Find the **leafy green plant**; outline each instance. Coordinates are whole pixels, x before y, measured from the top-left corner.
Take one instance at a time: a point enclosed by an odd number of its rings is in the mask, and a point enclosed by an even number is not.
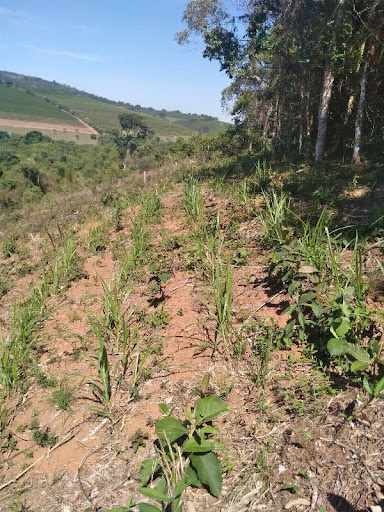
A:
[[[279,347],[280,341],[282,335],[281,330],[272,325],[260,322],[246,327],[246,336],[252,357],[252,361],[251,376],[252,380],[256,385],[260,384],[263,386],[265,385],[269,370],[269,364],[274,350]]]
[[[258,185],[260,190],[266,190],[271,181],[271,168],[266,159],[265,158],[262,160],[258,159],[257,163],[254,169],[252,178],[256,181]]]
[[[155,312],[148,316],[147,321],[148,325],[152,326],[153,327],[163,327],[170,324],[170,317],[169,312],[163,309],[160,309],[155,311]]]
[[[0,383],[4,392],[8,395],[14,389],[23,389],[26,383],[27,377],[32,368],[32,352],[35,345],[35,334],[43,318],[44,307],[47,295],[46,289],[41,287],[35,287],[30,298],[23,302],[18,303],[14,306],[11,323],[7,333],[4,335],[0,334]]]
[[[39,417],[37,410],[33,414],[32,420],[29,426],[29,429],[32,433],[32,438],[35,443],[42,447],[50,446],[54,446],[57,441],[57,436],[47,427],[41,430],[38,415]]]
[[[196,487],[206,487],[213,496],[219,497],[222,489],[222,469],[216,454],[217,440],[213,436],[219,435],[219,430],[210,423],[228,411],[226,403],[214,394],[196,401],[193,410],[189,409],[185,412],[185,420],[181,422],[165,404],[159,404],[165,416],[155,423],[157,438],[156,446],[157,456],[144,461],[141,467],[141,481],[142,487],[138,490],[141,494],[159,503],[162,508],[153,505],[139,504],[140,512],[159,511],[170,505],[175,512],[182,512],[182,494],[189,486]]]
[[[143,222],[139,219],[134,219],[131,230],[131,235],[132,245],[130,254],[132,265],[135,266],[141,264],[145,262],[145,257],[149,247],[149,234]]]
[[[363,382],[364,388],[372,397],[376,397],[384,399],[384,376],[380,379],[373,380],[373,378],[370,382],[367,377],[364,377]]]
[[[11,288],[10,280],[6,277],[2,276],[0,276],[0,298],[8,293],[8,292]]]

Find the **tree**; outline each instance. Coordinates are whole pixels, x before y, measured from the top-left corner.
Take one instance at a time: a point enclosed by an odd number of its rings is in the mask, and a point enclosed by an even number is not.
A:
[[[244,142],[250,150],[256,142],[277,156],[314,155],[315,161],[321,161],[325,155],[337,154],[355,140],[355,146],[360,148],[363,118],[370,123],[371,140],[380,140],[383,126],[383,102],[380,91],[384,82],[383,69],[383,27],[384,23],[383,0],[244,0],[237,2],[237,11],[228,13],[222,0],[189,0],[182,17],[187,29],[176,35],[178,42],[184,44],[196,36],[204,41],[203,57],[218,61],[223,71],[232,79],[231,85],[224,91],[223,98],[232,108],[236,124],[245,136]]]
[[[148,133],[148,127],[141,116],[137,114],[126,112],[128,113],[123,113],[119,115],[119,120],[121,128],[129,134],[133,133],[138,138],[145,138]]]

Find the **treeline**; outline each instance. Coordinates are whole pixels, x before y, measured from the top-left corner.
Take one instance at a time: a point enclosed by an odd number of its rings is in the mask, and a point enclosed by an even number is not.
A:
[[[222,0],[189,0],[182,18],[187,28],[176,36],[180,44],[190,41],[193,35],[202,36],[205,44],[204,57],[217,60],[233,82],[223,93],[224,100],[232,105],[232,112],[239,127],[247,133],[250,147],[256,143],[276,155],[313,156],[316,162],[326,157],[342,156],[356,163],[360,163],[361,153],[379,156],[383,153],[384,101],[382,93],[384,81],[384,4],[382,0],[268,0],[246,0],[237,4],[236,12],[229,12]]]

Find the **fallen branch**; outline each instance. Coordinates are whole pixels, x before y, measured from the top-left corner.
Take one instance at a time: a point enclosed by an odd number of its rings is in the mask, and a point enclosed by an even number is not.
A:
[[[253,314],[255,313],[264,307],[268,304],[272,302],[272,300],[276,298],[278,296],[284,293],[284,290],[281,290],[275,294],[266,301],[257,307],[253,312]]]
[[[64,438],[57,443],[53,447],[48,449],[47,453],[43,455],[33,463],[12,479],[6,482],[0,486],[0,492],[7,487],[12,484],[17,482],[23,476],[40,462],[44,459],[49,457],[50,454],[55,450],[73,438],[77,434],[73,432],[69,432]]]

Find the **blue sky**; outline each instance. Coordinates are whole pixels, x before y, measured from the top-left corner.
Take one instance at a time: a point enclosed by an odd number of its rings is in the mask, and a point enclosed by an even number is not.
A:
[[[108,98],[156,108],[177,109],[186,112],[206,113],[228,121],[228,116],[221,110],[221,90],[229,84],[229,80],[219,70],[219,64],[202,58],[202,46],[197,45],[180,47],[174,39],[174,34],[184,28],[180,20],[187,0],[67,0],[63,1],[33,0],[0,0],[0,42],[1,60],[0,69],[39,77],[67,84]]]

